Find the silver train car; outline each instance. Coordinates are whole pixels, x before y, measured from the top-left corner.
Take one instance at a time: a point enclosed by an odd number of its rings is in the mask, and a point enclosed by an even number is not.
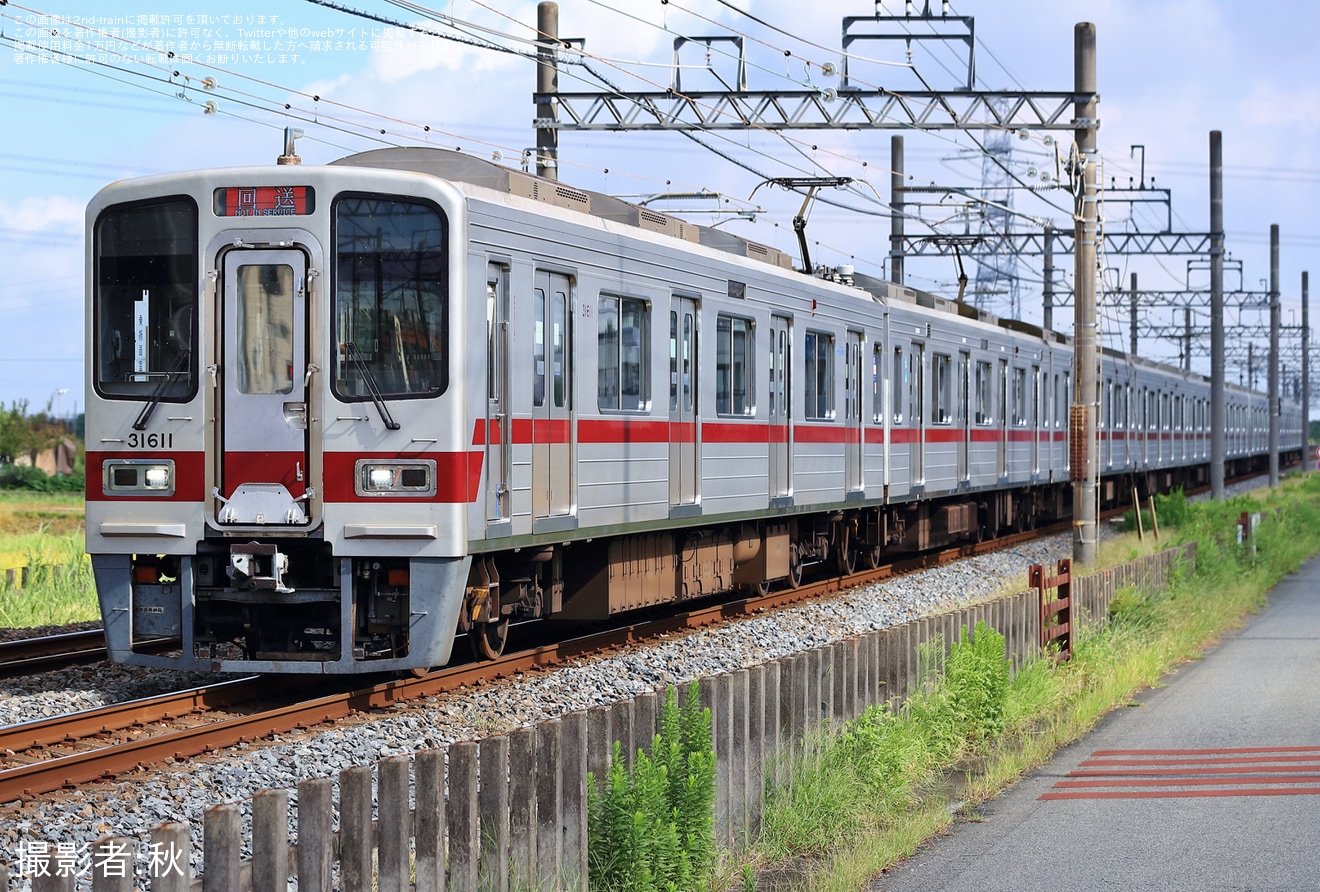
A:
[[[922,549],[1066,517],[1070,509],[1068,420],[1073,359],[1069,339],[845,270],[808,277],[779,251],[602,196],[438,149],[368,151],[328,165],[219,169],[123,181],[102,189],[87,209],[87,538],[112,660],[193,670],[323,673],[414,670],[446,664],[457,636],[486,658],[501,653],[511,623],[544,618],[590,619],[685,599],[799,583],[805,570],[836,572],[880,562],[888,552]],[[1148,490],[1209,480],[1209,381],[1135,357],[1106,353],[1101,364],[1101,501],[1114,504],[1137,479]],[[1266,461],[1267,418],[1263,395],[1229,387],[1229,473]],[[1302,454],[1300,407],[1284,405],[1282,444],[1287,456]]]

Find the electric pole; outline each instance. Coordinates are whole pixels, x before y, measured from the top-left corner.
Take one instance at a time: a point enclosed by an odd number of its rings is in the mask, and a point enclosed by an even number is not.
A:
[[[901,286],[904,278],[904,141],[903,135],[891,135],[891,228],[890,279]]]
[[[1211,324],[1211,466],[1210,470],[1212,498],[1222,501],[1225,496],[1226,420],[1224,305],[1223,285],[1224,237],[1223,221],[1222,158],[1222,132],[1215,130],[1210,132],[1210,186]]]
[[[1270,231],[1270,285],[1269,322],[1270,328],[1268,370],[1268,412],[1269,486],[1274,487],[1279,485],[1280,469],[1280,370],[1279,347],[1281,317],[1279,282],[1279,224],[1272,224]]]
[[[558,138],[558,103],[555,97],[558,92],[557,48],[559,43],[559,3],[546,1],[538,4],[537,11],[538,23],[537,58],[537,95],[536,111],[537,121],[536,172],[538,176],[557,180]]]
[[[1310,420],[1309,415],[1310,399],[1309,352],[1309,273],[1303,270],[1301,282],[1301,298],[1302,314],[1301,318],[1302,382],[1302,423],[1303,427],[1302,440],[1304,447],[1304,462],[1310,459],[1309,449],[1305,448],[1310,442]]]
[[[1098,527],[1095,440],[1095,407],[1097,396],[1096,281],[1098,225],[1096,86],[1096,29],[1093,23],[1080,23],[1075,26],[1075,92],[1084,99],[1075,103],[1074,118],[1077,153],[1073,175],[1084,178],[1075,225],[1075,298],[1074,307],[1075,393],[1070,418],[1070,476],[1073,483],[1074,562],[1083,565],[1094,564],[1097,554]]]

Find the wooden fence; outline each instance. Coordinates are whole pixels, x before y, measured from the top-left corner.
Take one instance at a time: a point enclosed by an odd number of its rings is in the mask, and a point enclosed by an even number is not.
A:
[[[290,790],[263,791],[245,802],[216,805],[205,812],[202,835],[203,876],[192,877],[190,828],[181,822],[157,827],[148,840],[113,838],[59,862],[57,846],[44,847],[46,861],[22,852],[18,872],[31,878],[33,892],[67,892],[90,877],[94,892],[150,887],[155,892],[286,892],[293,877],[299,890],[355,892],[418,892],[580,892],[587,882],[587,772],[603,778],[616,740],[631,760],[638,748],[649,750],[663,702],[659,690],[608,706],[571,714],[511,733],[386,759],[298,785],[291,819]],[[716,833],[720,843],[736,852],[759,827],[767,785],[786,782],[790,760],[826,733],[881,702],[901,703],[920,683],[922,646],[934,641],[952,642],[981,620],[1004,635],[1012,665],[1020,666],[1039,652],[1039,594],[1030,591],[864,635],[700,681],[700,697],[711,711],[716,763]],[[1073,581],[1077,623],[1100,623],[1121,586],[1161,587],[1178,561],[1195,558],[1191,548],[1168,551]]]

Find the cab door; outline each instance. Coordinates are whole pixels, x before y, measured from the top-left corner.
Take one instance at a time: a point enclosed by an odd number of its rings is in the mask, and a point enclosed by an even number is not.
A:
[[[304,525],[310,522],[308,484],[307,384],[312,372],[307,361],[308,260],[300,250],[233,250],[223,254],[221,308],[223,331],[222,364],[219,370],[221,412],[217,520],[222,524],[259,525]]]
[[[864,490],[864,436],[862,416],[862,393],[863,333],[849,330],[845,346],[845,423],[846,427],[844,449],[845,493],[857,493]]]

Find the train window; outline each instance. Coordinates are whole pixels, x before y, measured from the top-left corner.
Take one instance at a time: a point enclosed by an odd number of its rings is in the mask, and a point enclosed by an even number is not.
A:
[[[650,334],[649,307],[644,301],[601,294],[598,315],[598,407],[603,410],[648,410],[650,406],[649,355]]]
[[[883,377],[883,348],[881,343],[874,343],[873,348],[872,367],[871,371],[872,383],[872,422],[878,425],[884,423],[884,409],[883,402],[884,398]]]
[[[978,361],[976,365],[975,378],[975,423],[987,425],[992,424],[994,419],[993,410],[992,367],[990,362]]]
[[[908,382],[909,386],[909,397],[908,401],[910,420],[912,425],[920,427],[925,423],[925,398],[924,377],[925,363],[924,359],[925,345],[921,344],[914,344],[913,349],[908,358],[909,366]]]
[[[373,392],[392,398],[437,396],[446,390],[448,382],[448,252],[444,218],[436,207],[418,201],[375,195],[342,195],[335,201],[334,238],[336,252],[333,317],[335,321],[335,368],[332,378],[336,395],[348,401],[373,399]]]
[[[176,197],[107,208],[96,221],[94,235],[95,388],[102,396],[181,402],[189,399],[196,393],[196,315],[198,270],[197,207],[189,197]]]
[[[1028,397],[1027,392],[1027,370],[1020,368],[1012,368],[1012,426],[1024,426],[1028,423],[1027,414]]]
[[[752,320],[720,314],[717,319],[716,346],[716,412],[722,415],[753,415],[755,406],[753,387],[754,324]]]
[[[903,349],[895,346],[893,356],[893,364],[891,378],[891,402],[892,420],[894,424],[902,424],[904,420],[903,407],[903,397],[905,377],[905,371]]]
[[[805,417],[812,420],[828,420],[834,418],[834,336],[828,333],[806,332]]]
[[[933,406],[932,423],[939,424],[949,424],[952,419],[952,401],[953,397],[952,378],[952,364],[950,356],[936,353],[932,357],[933,395]]]
[[[546,370],[545,365],[545,291],[541,288],[535,288],[534,293],[533,370],[533,405],[541,408],[545,403]]]
[[[1047,400],[1047,394],[1041,394],[1044,387],[1044,380],[1039,367],[1032,367],[1032,380],[1029,421],[1031,427],[1038,427],[1042,418],[1041,409],[1041,404]]]
[[[238,291],[236,295],[237,331],[235,383],[240,394],[289,394],[293,388],[294,343],[294,269],[286,264],[240,264],[237,270]]]

